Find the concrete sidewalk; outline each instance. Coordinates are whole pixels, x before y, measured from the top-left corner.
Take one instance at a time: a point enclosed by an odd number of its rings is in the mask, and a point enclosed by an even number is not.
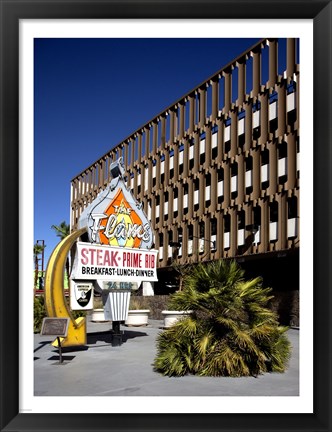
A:
[[[124,331],[123,344],[118,347],[112,347],[110,331],[111,323],[92,323],[88,316],[87,333],[88,344],[84,347],[68,348],[63,350],[63,356],[64,364],[59,365],[59,359],[58,350],[51,345],[53,338],[38,335],[34,335],[34,396],[41,396],[299,396],[299,330],[293,329],[288,330],[288,336],[292,346],[292,355],[289,366],[284,374],[268,373],[255,378],[251,377],[237,378],[218,378],[187,376],[176,378],[165,377],[153,371],[153,362],[156,352],[155,339],[161,329],[162,322],[150,320],[147,327],[120,327]]]

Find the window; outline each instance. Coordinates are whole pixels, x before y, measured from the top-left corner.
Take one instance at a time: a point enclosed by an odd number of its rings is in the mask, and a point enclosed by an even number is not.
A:
[[[238,165],[235,161],[232,165],[231,163],[231,193],[232,199],[235,199],[238,195]]]
[[[177,252],[178,256],[182,256],[182,247],[183,229],[180,227],[179,226],[177,233],[178,238],[177,238],[179,245],[178,250]]]
[[[175,219],[178,215],[178,189],[176,186],[173,190],[173,216]]]
[[[210,206],[211,202],[211,175],[209,172],[205,177],[205,206],[208,207]]]
[[[225,250],[230,248],[230,228],[231,222],[230,215],[225,215],[224,218],[224,248]]]
[[[141,171],[139,168],[137,171],[137,194],[140,194],[141,188]]]
[[[172,150],[169,155],[169,177],[171,180],[174,176],[174,150]]]
[[[183,214],[187,214],[188,212],[188,184],[184,184],[183,187]]]
[[[224,137],[224,152],[227,153],[230,151],[231,147],[231,119],[227,119],[225,122]]]
[[[173,234],[172,230],[169,230],[167,233],[168,240],[167,247],[167,258],[172,258],[173,248],[171,245],[171,244],[173,241]]]
[[[192,225],[188,225],[188,255],[192,255],[193,251],[193,227]]]
[[[205,137],[205,133],[203,134],[201,134],[200,139],[200,165],[203,165],[205,161],[205,152],[206,144]]]
[[[130,188],[133,193],[134,190],[134,173],[131,173],[130,176]]]
[[[277,131],[278,125],[278,95],[276,91],[273,91],[269,98],[269,132],[273,134]]]
[[[288,238],[293,238],[297,236],[298,211],[297,198],[296,196],[287,199],[288,209],[288,217],[287,226],[288,234]]]
[[[260,243],[260,236],[261,218],[261,210],[260,206],[256,206],[253,210],[253,214],[254,218],[253,217],[254,223],[254,227],[257,228],[257,231],[254,238],[253,243],[256,244]]]
[[[182,143],[179,148],[179,174],[180,176],[183,172],[184,168],[184,146]]]
[[[147,202],[147,212],[148,220],[151,220],[151,202],[150,198]]]
[[[214,251],[217,249],[216,241],[217,239],[217,219],[215,218],[211,218],[210,225],[211,223],[211,250]]]
[[[238,212],[238,230],[237,237],[238,247],[242,247],[245,243],[245,211],[242,210]],[[242,249],[238,251],[241,253],[243,253]]]
[[[257,102],[253,107],[253,140],[258,140],[258,139],[260,136],[261,131],[260,122],[260,102]]]
[[[288,219],[290,219],[297,218],[298,214],[297,199],[297,198],[298,197],[294,196],[288,199]]]
[[[269,185],[269,152],[266,148],[265,150],[261,152],[261,185],[262,189],[267,189]]]
[[[245,182],[246,194],[249,195],[253,190],[253,177],[252,173],[253,167],[253,160],[252,156],[248,156],[245,160]]]
[[[292,81],[287,87],[287,98],[286,102],[287,110],[287,124],[291,126],[293,126],[296,120],[296,82]]]
[[[199,179],[195,179],[194,182],[194,211],[197,211],[199,208]]]
[[[152,175],[152,186],[155,187],[156,185],[156,160],[153,160]]]
[[[287,180],[287,142],[283,142],[278,145],[278,170],[279,182],[280,184],[284,184]]]
[[[191,139],[189,147],[189,168],[190,170],[193,169],[194,165],[194,141],[195,140]]]
[[[158,224],[160,219],[160,196],[158,195],[156,195],[155,206],[156,206],[155,208],[155,212],[156,224]]]
[[[169,193],[166,191],[164,194],[164,219],[167,220],[168,220],[168,207],[169,197]]]
[[[204,252],[205,248],[205,226],[204,222],[200,222],[199,225],[199,252],[200,254]]]
[[[224,170],[221,168],[219,168],[217,174],[218,184],[217,188],[218,198],[218,203],[220,204],[223,202],[224,198]]]
[[[212,129],[211,143],[212,155],[212,159],[216,159],[218,155],[218,127],[216,126],[215,125]]]
[[[144,189],[145,191],[149,190],[149,179],[150,181],[149,174],[149,168],[147,164],[145,167],[144,165]]]
[[[240,149],[243,149],[243,147],[245,143],[245,111],[243,111],[239,113],[238,118],[238,145]]]
[[[160,159],[160,179],[161,185],[164,183],[165,179],[165,157],[163,154]]]
[[[159,233],[159,254],[158,254],[160,262],[163,258],[163,252],[164,238],[163,233]]]
[[[278,238],[278,203],[275,201],[270,204],[270,227],[269,231],[270,237],[270,241],[276,241]]]

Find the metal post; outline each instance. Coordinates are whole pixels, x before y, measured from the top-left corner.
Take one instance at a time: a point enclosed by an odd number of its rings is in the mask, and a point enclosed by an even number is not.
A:
[[[112,346],[118,346],[122,345],[122,335],[120,329],[120,321],[113,321],[112,324],[112,333],[113,331],[112,338]]]
[[[60,337],[57,337],[58,344],[59,354],[59,364],[62,364],[63,361],[62,356],[62,350]]]

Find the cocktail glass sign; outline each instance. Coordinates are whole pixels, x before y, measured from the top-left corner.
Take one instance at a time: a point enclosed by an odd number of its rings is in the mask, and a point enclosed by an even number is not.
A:
[[[79,287],[82,281],[98,281],[98,286],[107,283],[107,299],[111,305],[110,309],[114,309],[112,302],[120,303],[118,310],[122,309],[121,319],[116,318],[121,321],[127,319],[130,291],[137,289],[142,281],[157,282],[157,251],[151,249],[154,239],[153,231],[141,204],[135,198],[124,182],[124,168],[122,158],[118,160],[111,164],[110,170],[113,178],[106,188],[83,211],[78,222],[78,229],[87,227],[89,242],[78,242],[71,278],[75,282],[74,286]],[[114,319],[108,315],[107,319]]]

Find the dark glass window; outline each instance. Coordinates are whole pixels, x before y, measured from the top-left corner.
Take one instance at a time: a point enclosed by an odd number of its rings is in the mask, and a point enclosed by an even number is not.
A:
[[[218,127],[216,126],[215,125],[212,129],[211,141],[212,153],[212,159],[216,159],[218,155],[218,141],[217,137]],[[217,141],[217,146],[213,147],[212,146],[213,139]]]
[[[270,222],[278,222],[278,204],[275,200],[274,202],[270,203]]]
[[[238,165],[235,161],[232,165],[231,163],[231,174],[232,180],[233,182],[233,178],[238,176]],[[238,189],[237,178],[236,181],[236,190],[232,190],[231,195],[232,199],[235,199],[238,195]]]
[[[277,131],[278,125],[278,93],[275,91],[273,91],[271,95],[269,97],[269,104],[275,104],[273,105],[275,112],[275,116],[274,118],[270,118],[269,123],[269,131],[272,135],[273,134]],[[269,109],[270,111],[270,106]]]
[[[259,120],[259,125],[257,126],[256,127],[253,123],[253,140],[258,140],[259,136],[260,138],[261,130],[260,122]],[[253,105],[253,117],[255,112],[256,113],[259,112],[261,107],[260,106],[260,102],[257,102],[257,103]],[[260,112],[259,115],[260,117]]]
[[[221,168],[219,168],[217,172],[217,175],[218,183],[222,181],[224,181],[224,170]],[[221,204],[224,200],[224,195],[219,195],[219,192],[218,195],[218,203]]]
[[[194,191],[197,192],[197,190],[199,195],[199,180],[197,177],[194,181]],[[194,211],[197,211],[199,208],[199,199],[198,202],[197,201],[196,204],[194,200]]]
[[[298,214],[297,197],[294,196],[288,199],[288,219],[290,219],[297,218]]]
[[[175,199],[178,199],[178,188],[174,188],[173,191],[173,198],[175,202]],[[176,211],[174,208],[174,204],[173,206],[173,216],[175,219],[178,215],[178,208]],[[177,202],[177,207],[179,207],[179,202]]]
[[[187,202],[188,200],[188,185],[187,183],[183,185],[183,195],[187,195]],[[188,213],[188,202],[186,208],[183,204],[183,213],[186,214]]]
[[[209,172],[205,177],[205,183],[206,187],[210,187],[210,192],[208,197],[206,196],[205,202],[205,206],[208,207],[210,206],[211,202],[211,175]]]
[[[286,183],[287,179],[287,161],[285,161],[286,165],[285,167],[279,163],[279,183],[282,184]],[[278,145],[278,160],[287,158],[287,142],[283,142]]]
[[[231,119],[227,119],[225,122],[225,130],[228,126],[230,127],[228,136],[229,137],[225,138],[224,147],[224,152],[227,153],[230,151],[231,147]]]
[[[264,168],[264,177],[262,177],[262,183],[261,185],[262,189],[267,189],[269,185],[269,167],[265,167],[267,168]],[[265,166],[269,164],[269,152],[266,148],[265,150],[261,152],[261,166]]]

